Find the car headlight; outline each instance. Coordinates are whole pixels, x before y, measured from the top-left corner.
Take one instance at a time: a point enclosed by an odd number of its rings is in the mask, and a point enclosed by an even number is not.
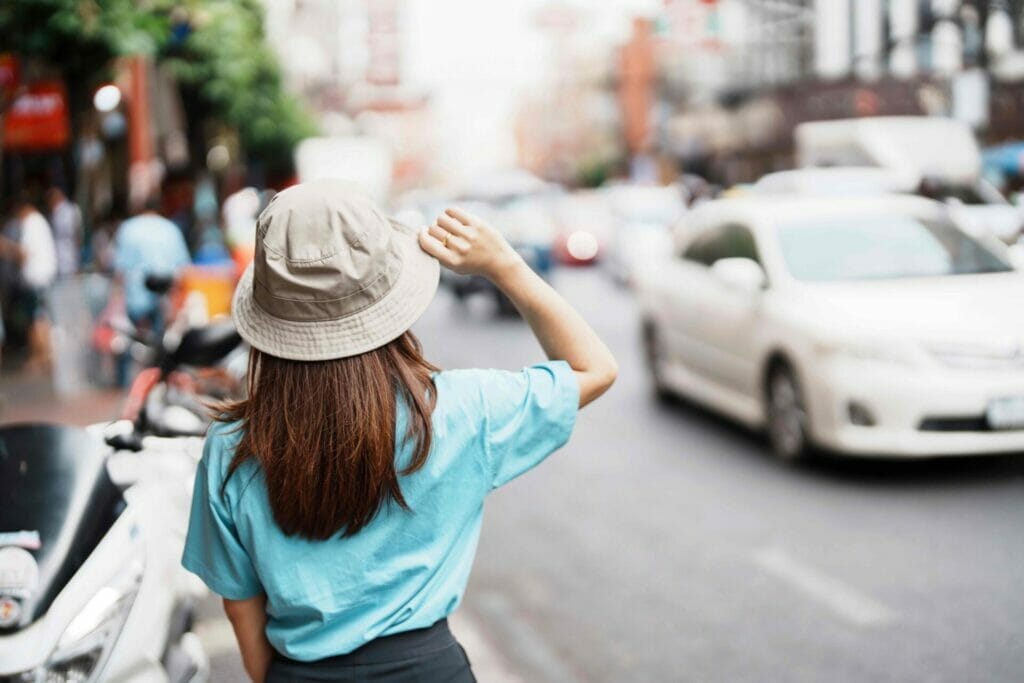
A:
[[[46,664],[34,671],[21,674],[23,681],[34,683],[88,683],[95,681],[119,636],[139,590],[144,567],[144,559],[140,555],[131,561],[126,569],[117,575],[97,592],[68,624]]]

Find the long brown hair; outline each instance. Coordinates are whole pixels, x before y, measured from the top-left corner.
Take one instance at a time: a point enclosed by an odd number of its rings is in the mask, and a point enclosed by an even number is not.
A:
[[[397,478],[420,469],[426,461],[431,447],[431,416],[437,395],[430,374],[437,369],[423,358],[420,343],[410,331],[384,346],[358,356],[324,361],[296,361],[279,358],[253,348],[249,355],[248,398],[219,407],[219,422],[240,422],[241,437],[224,482],[246,461],[253,458],[262,468],[274,520],[285,533],[319,541],[341,532],[344,537],[355,534],[373,520],[383,506],[392,501],[409,510]],[[408,426],[404,438],[413,444],[411,462],[399,473],[395,466],[397,401],[403,401],[408,409]]]

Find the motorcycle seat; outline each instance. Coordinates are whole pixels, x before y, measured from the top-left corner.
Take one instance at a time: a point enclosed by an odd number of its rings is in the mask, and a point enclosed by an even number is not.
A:
[[[21,599],[23,610],[22,622],[9,628],[15,630],[34,621],[44,614],[57,596],[94,550],[120,513],[122,500],[121,491],[109,478],[106,468],[107,449],[101,441],[80,428],[40,424],[21,424],[0,428],[0,530],[29,530],[38,532],[41,544],[38,549],[27,548],[39,565],[39,582],[36,590]]]
[[[177,365],[210,366],[221,360],[242,343],[241,338],[231,321],[225,321],[190,329],[183,335],[180,343],[172,354],[173,361]]]

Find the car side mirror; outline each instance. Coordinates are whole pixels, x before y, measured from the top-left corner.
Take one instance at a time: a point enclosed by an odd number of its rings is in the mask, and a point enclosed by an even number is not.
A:
[[[761,266],[755,261],[749,258],[741,257],[719,259],[712,264],[711,270],[715,277],[728,286],[743,292],[752,294],[764,289],[767,283],[767,277]]]

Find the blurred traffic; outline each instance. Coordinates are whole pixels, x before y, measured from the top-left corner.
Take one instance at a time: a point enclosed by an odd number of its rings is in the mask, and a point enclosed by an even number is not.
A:
[[[694,473],[662,460],[677,436],[700,452],[753,451],[810,469],[829,462],[913,460],[919,474],[955,470],[962,457],[982,456],[1019,484],[1024,443],[1024,45],[1024,4],[984,1],[617,0],[609,3],[388,0],[80,2],[19,2],[0,13],[0,211],[0,313],[0,681],[229,680],[242,674],[234,658],[222,659],[203,588],[178,566],[190,484],[211,404],[244,393],[248,353],[230,322],[230,298],[259,238],[256,219],[277,191],[296,183],[333,176],[357,182],[401,222],[422,229],[448,206],[456,205],[498,227],[531,267],[598,319],[632,376],[598,429],[610,444],[629,434],[631,457],[673,481],[705,476],[726,488],[750,486],[744,475],[710,457]],[[667,634],[652,633],[640,674],[587,642],[566,640],[534,659],[535,639],[501,625],[513,609],[469,597],[467,626],[489,680],[684,680]],[[515,364],[528,346],[509,298],[485,278],[442,273],[443,295],[422,322],[424,340],[452,364]],[[1019,642],[986,661],[917,671],[930,680],[996,679],[1024,665]],[[702,680],[823,680],[812,662],[798,675],[770,658],[745,670],[703,661]],[[538,568],[522,599],[542,594],[550,604],[565,575],[601,576],[587,552],[555,577]],[[579,597],[580,625],[595,641],[628,635],[602,630],[622,606],[603,603],[595,613]],[[975,641],[1007,639],[997,603],[1021,600],[1005,591],[979,612]],[[775,469],[779,489],[818,496],[828,486],[796,467]],[[881,655],[862,666],[852,662],[832,680],[884,679],[899,666]],[[619,578],[642,583],[659,545],[674,543],[662,533]],[[503,577],[504,550],[483,548],[483,594]],[[814,582],[768,553],[767,565],[814,599]],[[872,586],[899,601],[917,588],[865,572]],[[606,491],[630,510],[664,491]],[[826,517],[809,535],[847,528],[850,519]],[[752,518],[769,518],[777,503],[752,500]],[[617,542],[635,544],[635,528],[618,519]],[[35,487],[30,503],[8,505],[15,489]],[[42,468],[25,473],[14,464],[32,452]],[[521,512],[505,497],[497,524]],[[547,538],[520,541],[542,558]],[[980,523],[1005,511],[978,504]],[[684,638],[706,622],[681,618]],[[727,502],[711,498],[708,515],[724,514]],[[1022,552],[1019,540],[998,537],[1010,554]],[[563,631],[542,620],[540,641]]]

